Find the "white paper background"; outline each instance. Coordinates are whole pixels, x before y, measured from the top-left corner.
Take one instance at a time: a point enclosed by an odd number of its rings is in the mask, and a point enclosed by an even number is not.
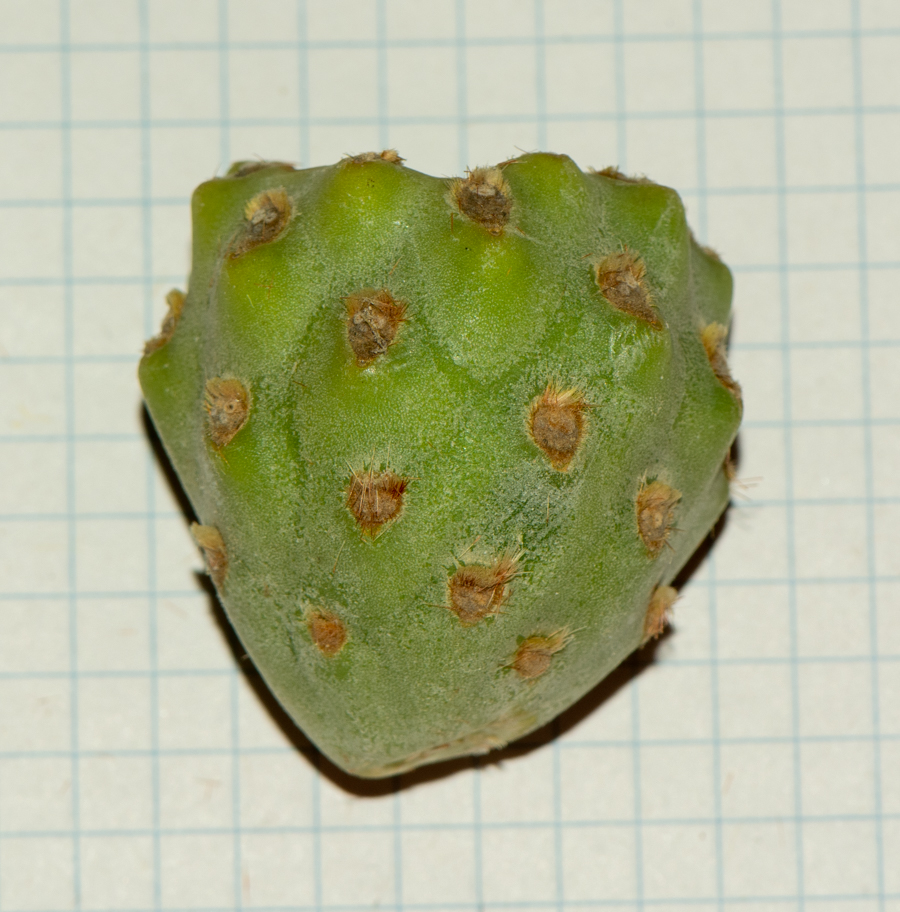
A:
[[[84,909],[539,909],[678,908],[900,910],[900,302],[900,5],[894,0],[530,0],[1,0],[0,5],[0,775],[0,912]],[[157,330],[167,289],[185,283],[189,260],[189,193],[234,159],[262,156],[313,164],[392,145],[418,170],[447,175],[535,148],[569,152],[582,167],[614,164],[678,188],[697,234],[720,250],[737,275],[732,365],[746,392],[739,491],[722,537],[679,601],[674,634],[632,662],[549,730],[502,755],[378,784],[354,783],[320,761],[259,688],[197,574],[200,561],[142,420],[135,370],[142,340]]]

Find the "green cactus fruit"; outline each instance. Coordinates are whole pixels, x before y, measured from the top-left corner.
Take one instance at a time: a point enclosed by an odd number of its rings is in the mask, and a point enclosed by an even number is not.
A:
[[[724,510],[729,496],[729,451],[741,417],[741,397],[724,358],[732,285],[729,269],[693,239],[675,191],[610,170],[584,173],[565,155],[529,154],[451,181],[417,173],[389,150],[301,171],[281,163],[237,163],[225,177],[203,183],[193,196],[194,255],[189,293],[172,292],[162,333],[148,343],[139,373],[149,411],[201,523],[192,529],[229,619],[274,694],[302,729],[335,764],[359,776],[381,777],[454,756],[487,752],[534,730],[578,699],[640,645],[663,630],[676,591],[669,585]]]

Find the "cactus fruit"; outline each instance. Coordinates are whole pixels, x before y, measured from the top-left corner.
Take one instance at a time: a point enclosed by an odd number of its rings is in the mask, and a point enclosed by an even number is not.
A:
[[[578,699],[640,645],[661,633],[676,593],[670,583],[723,512],[730,494],[728,453],[741,419],[741,393],[724,357],[733,280],[727,267],[692,238],[679,197],[673,190],[611,170],[583,173],[566,155],[529,154],[451,181],[418,174],[390,150],[301,171],[282,163],[237,163],[226,176],[200,185],[193,197],[194,249],[189,293],[172,292],[161,334],[147,343],[139,374],[149,411],[198,517],[193,531],[226,612],[250,656],[284,708],[328,757],[351,774],[378,778],[454,756],[487,752],[534,730]]]

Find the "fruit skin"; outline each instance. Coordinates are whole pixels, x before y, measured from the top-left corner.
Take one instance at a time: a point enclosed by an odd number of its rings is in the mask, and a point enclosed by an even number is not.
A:
[[[676,592],[668,586],[728,505],[726,460],[741,417],[740,389],[728,373],[723,347],[733,287],[729,269],[693,240],[676,192],[614,171],[583,173],[566,155],[530,154],[451,182],[412,171],[390,150],[301,171],[280,163],[237,163],[226,177],[202,183],[193,196],[193,265],[187,299],[173,292],[163,333],[148,343],[139,374],[149,412],[200,521],[193,529],[226,612],[251,657],[283,707],[332,761],[355,775],[380,778],[431,762],[499,747],[546,723],[589,690],[640,644],[660,633]]]

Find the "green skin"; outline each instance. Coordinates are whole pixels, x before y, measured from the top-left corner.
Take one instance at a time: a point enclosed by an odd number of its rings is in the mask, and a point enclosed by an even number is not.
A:
[[[193,195],[193,272],[183,313],[170,340],[142,359],[139,376],[150,413],[200,521],[220,531],[230,562],[219,596],[244,646],[285,710],[335,764],[358,776],[381,777],[431,762],[496,748],[546,723],[592,688],[640,644],[653,587],[670,583],[721,515],[730,494],[723,463],[740,423],[741,401],[714,373],[699,334],[707,323],[729,323],[732,280],[727,268],[693,241],[677,193],[649,182],[583,172],[566,156],[530,153],[502,168],[514,199],[510,223],[498,237],[459,213],[447,192],[450,183],[381,159],[294,171],[275,166],[203,183]],[[585,438],[567,471],[556,470],[528,433],[529,408],[550,382],[580,391],[587,403]],[[363,288],[385,288],[409,305],[394,344],[370,365],[359,367],[347,341],[345,297]],[[501,612],[466,627],[448,607],[448,580],[459,564],[489,565],[505,553],[522,555]],[[616,309],[599,293],[591,263],[624,247],[640,255],[662,328]],[[410,478],[401,515],[375,536],[363,534],[346,504],[351,474],[373,467]],[[203,387],[211,377],[238,377],[251,392],[250,418],[231,441],[219,449],[208,439]],[[293,216],[282,236],[234,258],[227,251],[245,224],[244,205],[261,191],[283,187],[293,202]],[[638,533],[635,502],[642,482],[658,478],[681,492],[673,532],[659,554],[649,551]],[[527,680],[511,666],[524,638],[569,634],[544,674]],[[348,640],[338,655],[327,656],[314,644],[306,619],[312,609],[330,611],[345,624]]]

